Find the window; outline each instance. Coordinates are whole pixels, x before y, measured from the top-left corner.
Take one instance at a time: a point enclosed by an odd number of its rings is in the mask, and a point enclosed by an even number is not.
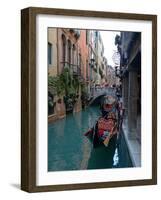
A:
[[[71,64],[71,42],[72,41],[68,40],[68,63]]]
[[[52,44],[48,42],[48,65],[51,65],[52,63]]]
[[[65,63],[66,47],[66,39],[64,35],[62,35],[62,62]]]
[[[79,56],[78,59],[78,65],[81,69],[81,54],[77,55]]]
[[[86,30],[86,45],[90,44],[89,43],[89,30]]]
[[[86,60],[86,78],[88,79],[89,78],[88,73],[88,60]]]
[[[97,43],[95,41],[95,48],[97,48]]]
[[[73,43],[72,52],[72,64],[75,64],[75,49],[76,49],[74,44]]]
[[[98,37],[98,31],[95,32],[95,37]]]

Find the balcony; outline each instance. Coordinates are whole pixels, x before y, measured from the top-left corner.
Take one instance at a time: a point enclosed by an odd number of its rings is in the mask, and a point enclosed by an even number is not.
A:
[[[68,62],[62,62],[60,63],[62,67],[62,71],[63,70],[66,68],[68,68],[70,72],[73,76],[79,76],[80,78],[81,74],[81,68],[77,65],[72,64]]]

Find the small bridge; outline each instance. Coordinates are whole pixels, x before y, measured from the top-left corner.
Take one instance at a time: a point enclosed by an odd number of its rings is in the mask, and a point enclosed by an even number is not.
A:
[[[100,101],[101,97],[108,95],[116,96],[115,95],[115,89],[111,88],[104,88],[100,89],[95,89],[92,91],[91,92],[91,97],[89,103],[89,105],[96,103],[98,103]]]

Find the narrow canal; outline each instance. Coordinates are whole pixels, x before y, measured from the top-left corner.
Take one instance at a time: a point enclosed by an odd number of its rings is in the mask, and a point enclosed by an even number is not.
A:
[[[97,148],[93,149],[92,145],[88,139],[83,135],[87,130],[93,126],[100,115],[100,111],[98,106],[91,106],[86,109],[81,111],[82,112],[67,115],[66,118],[54,122],[48,126],[48,171],[60,171],[73,170],[92,169],[115,168],[132,167],[131,161],[129,157],[128,151],[123,137],[121,137],[120,144],[120,148],[115,150],[115,155],[112,151],[105,147]],[[118,156],[121,155],[121,157]]]

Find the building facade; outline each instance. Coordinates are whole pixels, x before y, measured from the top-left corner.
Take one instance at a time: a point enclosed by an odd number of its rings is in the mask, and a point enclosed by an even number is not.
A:
[[[123,90],[122,90],[124,105],[128,119],[129,137],[133,138],[137,138],[140,142],[141,133],[138,129],[138,125],[140,124],[141,116],[141,35],[140,33],[128,32],[123,32],[121,35],[121,39],[123,46],[121,46],[122,51],[121,54],[122,77],[123,76],[122,82],[122,86]]]
[[[110,76],[110,81],[107,74],[113,73],[112,68],[109,69],[107,60],[104,54],[104,47],[100,32],[96,30],[84,30],[57,28],[49,28],[48,31],[48,82],[49,86],[48,95],[48,108],[49,121],[52,121],[61,118],[65,117],[67,112],[77,112],[81,111],[85,99],[89,100],[93,98],[95,94],[95,89],[97,85],[101,86],[106,85],[109,81],[110,85],[114,77]],[[55,90],[53,91],[52,87],[55,87]]]
[[[80,31],[75,29],[72,29],[52,28],[48,30],[48,76],[49,74],[48,81],[49,79],[59,77],[67,70],[71,78],[73,78],[77,79],[81,77],[81,72],[83,68],[81,55],[81,51],[79,47],[78,41],[80,37]],[[79,86],[77,93],[77,100],[74,105],[75,106],[72,106],[73,102],[69,103],[68,101],[65,105],[64,96],[67,91],[60,95],[56,94],[51,94],[50,90],[49,88],[48,97],[48,105],[49,103],[48,109],[49,121],[52,121],[61,118],[65,117],[66,113],[68,109],[72,109],[74,113],[81,110],[81,94],[80,96],[81,90]],[[68,91],[68,92],[72,97],[72,91]],[[66,94],[66,95],[68,99],[71,98]],[[64,76],[65,78],[65,73]]]
[[[104,80],[105,71],[104,62],[104,47],[100,32],[98,30],[96,35],[97,45],[97,57],[98,73],[98,81],[97,83],[101,85],[103,84]]]
[[[119,51],[121,56],[120,67],[119,72],[120,70],[119,77],[121,78],[122,86],[122,94],[123,102],[125,110],[125,118],[126,116],[125,125],[125,131],[128,138],[128,142],[135,144],[135,148],[136,149],[132,149],[132,156],[134,163],[134,165],[139,166],[141,165],[141,151],[140,147],[141,141],[141,33],[133,32],[122,32],[120,37],[118,41],[117,40],[118,50]],[[130,149],[131,149],[133,145],[129,145]],[[136,150],[137,148],[137,152],[136,154]]]
[[[57,46],[57,30],[55,29],[49,28],[48,31],[48,71],[49,75],[54,76],[56,76],[58,73],[58,65],[57,60],[58,62],[57,55],[58,57]]]

